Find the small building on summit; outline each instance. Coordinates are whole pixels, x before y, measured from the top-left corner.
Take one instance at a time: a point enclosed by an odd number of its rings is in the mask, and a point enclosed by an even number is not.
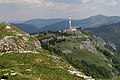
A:
[[[77,31],[77,27],[72,27],[67,30],[71,31]]]

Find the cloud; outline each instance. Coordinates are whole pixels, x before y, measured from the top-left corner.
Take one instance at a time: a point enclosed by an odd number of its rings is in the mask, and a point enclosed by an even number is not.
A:
[[[73,3],[74,5],[75,1],[65,0],[67,1],[61,0],[0,0],[0,4],[12,4],[10,3],[15,4],[22,4],[20,5],[25,4],[27,4],[25,5],[29,7],[32,6],[30,7],[35,7],[48,8],[62,9],[65,9],[69,6],[71,5],[68,5]],[[80,0],[76,0],[78,1]],[[28,6],[28,5],[29,5],[30,6]]]
[[[117,6],[118,3],[117,0],[101,0],[101,3],[106,4],[104,5],[111,6],[112,7]]]
[[[112,6],[112,7],[117,5],[117,0],[0,0],[0,3],[14,3],[25,4],[29,5],[28,4],[35,7],[42,7],[40,6],[45,7],[59,8],[60,10],[60,6],[62,9],[64,7],[71,6],[75,4],[80,4],[78,5],[85,4],[86,4],[90,2],[93,4],[96,4],[96,2],[99,3],[101,3],[108,6]]]
[[[96,3],[102,4],[101,3],[107,6],[111,6],[112,7],[117,6],[118,2],[118,0],[83,0],[82,2],[87,4],[88,3],[92,3],[96,5]]]
[[[117,1],[116,0],[112,0],[109,4],[109,5],[114,6],[118,5],[117,4]]]
[[[83,0],[83,3],[87,3],[93,1],[91,0]]]
[[[63,3],[72,4],[78,4],[82,3],[82,0],[49,0],[51,1],[59,3]]]
[[[74,18],[82,18],[87,16],[87,17],[92,15],[95,14],[101,14],[99,13],[108,14],[114,14],[112,13],[116,14],[120,13],[119,9],[120,5],[118,4],[120,4],[119,0],[0,0],[0,7],[1,13],[0,18],[1,16],[4,20],[5,16],[7,20],[7,18],[12,19],[16,18],[16,15],[20,15],[20,17],[16,19],[21,19],[21,17],[23,17],[22,19],[32,18],[36,17],[39,18],[37,17],[43,18],[60,17],[67,17],[68,13],[71,13]],[[13,14],[8,14],[11,12]]]
[[[44,3],[45,0],[0,0],[1,5],[3,3],[13,3],[26,4],[40,4]]]

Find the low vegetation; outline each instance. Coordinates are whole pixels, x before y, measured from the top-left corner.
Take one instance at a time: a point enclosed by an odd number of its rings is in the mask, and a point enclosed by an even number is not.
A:
[[[69,73],[68,71],[70,64],[68,63],[64,60],[58,57],[58,58],[54,56],[47,54],[49,53],[45,51],[41,51],[39,54],[29,53],[14,53],[12,52],[8,54],[6,53],[0,56],[0,76],[4,75],[8,76],[8,79],[11,80],[74,80],[72,79],[77,80],[84,80],[81,78],[76,76]]]
[[[97,79],[110,79],[114,77],[112,76],[119,75],[119,66],[114,63],[115,62],[114,60],[116,56],[116,51],[110,46],[112,45],[107,44],[105,41],[98,37],[94,36],[86,31],[79,30],[75,32],[64,31],[56,32],[50,32],[40,33],[33,36],[37,37],[40,41],[41,43],[43,48],[50,51],[51,54],[55,53],[56,54],[62,57],[68,61],[71,64],[78,69],[83,72],[87,75],[91,76]]]

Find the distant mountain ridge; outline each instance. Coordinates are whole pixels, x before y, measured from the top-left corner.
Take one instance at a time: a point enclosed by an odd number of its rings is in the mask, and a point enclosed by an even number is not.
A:
[[[72,26],[74,27],[78,26],[76,27],[80,27],[84,29],[87,28],[96,28],[102,25],[107,25],[108,24],[120,22],[120,17],[116,16],[106,16],[99,14],[100,15],[96,15],[85,19],[77,20],[72,20]],[[40,29],[42,29],[46,28],[46,31],[48,29],[49,30],[52,26],[53,31],[55,29],[56,31],[56,28],[60,28],[59,27],[64,29],[64,27],[68,27],[69,25],[70,24],[66,21],[62,21],[51,25],[46,26]]]
[[[28,24],[20,23],[11,23],[14,25],[18,28],[30,34],[36,33],[39,32],[39,28],[36,27],[36,26]]]
[[[40,32],[49,31],[49,30],[53,31],[57,31],[63,29],[65,29],[69,27],[68,19],[61,19],[57,18],[59,19],[35,19],[26,21],[23,23],[20,24],[22,25],[18,24],[18,27],[25,31],[26,32],[31,33],[29,34]],[[74,20],[73,18],[72,22],[72,26],[74,27],[78,26],[76,27],[81,27],[82,29],[91,28],[96,28],[103,25],[107,25],[109,24],[116,23],[120,22],[120,17],[118,16],[107,16],[99,14],[99,15],[92,16],[88,18],[78,20]],[[26,28],[30,26],[29,31],[27,30],[28,29]],[[17,26],[16,23],[15,25]],[[24,25],[22,24],[26,24]],[[24,26],[28,26],[26,27]]]
[[[24,24],[28,24],[36,26],[37,28],[41,28],[49,25],[57,23],[62,21],[66,19],[62,19],[58,18],[59,19],[55,18],[57,19],[35,19],[29,20],[24,22]]]
[[[120,17],[118,16],[107,16],[100,14],[93,16],[83,19],[74,20],[73,18],[72,22],[72,26],[75,27],[75,26],[83,28],[83,29],[88,28],[94,28],[104,25],[114,23],[120,22]],[[41,29],[39,29],[40,32],[43,31],[53,30],[54,31],[62,29],[65,29],[69,27],[68,19],[35,19],[27,21],[26,21],[23,23],[33,25]]]
[[[54,24],[43,27],[39,29],[40,32],[49,31],[55,31],[67,29],[69,28],[69,24],[67,20],[65,20]]]

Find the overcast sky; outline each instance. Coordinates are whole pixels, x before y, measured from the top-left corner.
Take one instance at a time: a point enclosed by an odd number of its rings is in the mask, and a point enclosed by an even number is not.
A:
[[[72,18],[76,19],[80,19],[88,17],[93,15],[100,14],[115,16],[120,16],[120,0],[0,0],[0,20],[5,21],[23,21],[31,19],[42,18],[67,18],[69,13],[71,13],[72,17]]]

